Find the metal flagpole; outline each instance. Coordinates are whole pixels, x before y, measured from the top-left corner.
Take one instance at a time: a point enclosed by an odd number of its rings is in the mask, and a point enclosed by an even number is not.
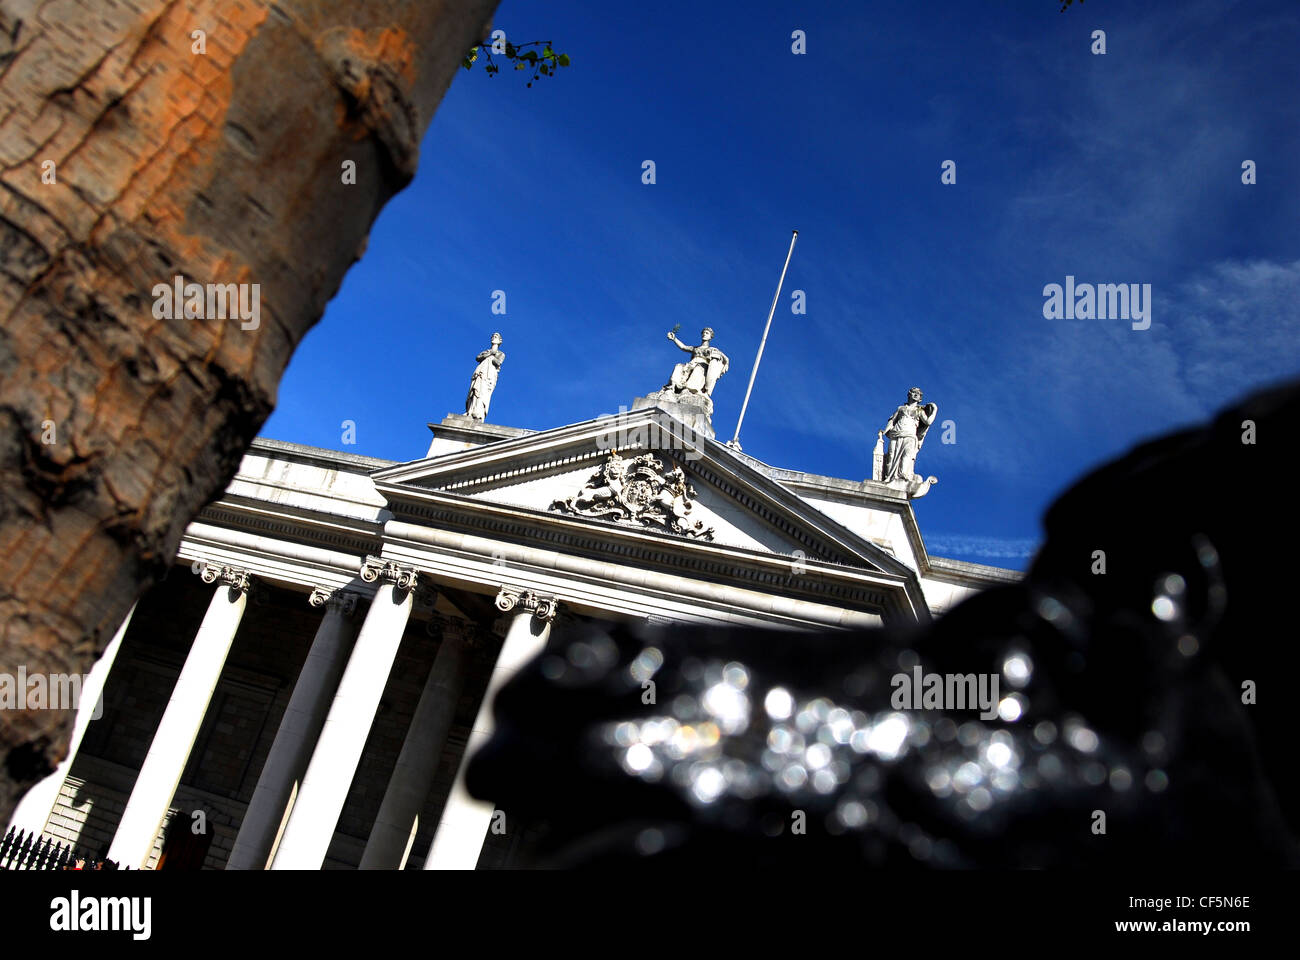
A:
[[[758,367],[761,360],[777,303],[779,299],[784,280],[798,234],[797,230],[793,230],[790,247],[785,261],[771,307],[761,342],[752,371],[733,439],[727,445],[740,449],[738,440],[741,428],[754,383]]]

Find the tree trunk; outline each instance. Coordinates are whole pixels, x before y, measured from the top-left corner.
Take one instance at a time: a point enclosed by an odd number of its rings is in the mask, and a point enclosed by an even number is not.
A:
[[[62,758],[74,713],[42,708],[3,676],[86,673],[136,598],[170,563],[191,517],[229,483],[240,457],[274,405],[277,384],[294,348],[337,290],[383,204],[414,174],[419,142],[465,51],[486,33],[496,0],[0,0],[0,665],[0,826],[23,791]],[[179,275],[185,284],[242,284],[247,312],[228,320],[210,298],[188,319],[181,303],[169,319],[163,292]]]

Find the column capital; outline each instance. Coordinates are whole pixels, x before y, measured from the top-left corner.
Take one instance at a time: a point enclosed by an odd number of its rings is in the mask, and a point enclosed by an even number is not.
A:
[[[553,597],[544,597],[531,590],[521,589],[502,586],[495,600],[496,608],[505,613],[516,609],[531,612],[534,617],[546,623],[553,621],[558,611],[559,601]]]
[[[314,608],[327,607],[327,612],[336,612],[345,618],[351,617],[355,611],[359,595],[354,591],[342,588],[336,589],[317,585],[312,591],[308,599],[309,604]]]
[[[200,572],[201,579],[206,583],[215,583],[246,594],[251,593],[253,586],[253,580],[251,574],[246,570],[228,565],[205,561]]]
[[[418,571],[413,567],[400,564],[393,560],[376,556],[367,556],[360,569],[361,580],[371,583],[381,580],[394,585],[398,590],[407,591],[413,589],[418,581]]]

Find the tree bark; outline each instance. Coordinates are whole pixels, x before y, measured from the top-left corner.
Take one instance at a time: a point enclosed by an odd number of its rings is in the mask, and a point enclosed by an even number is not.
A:
[[[168,567],[187,524],[226,484],[275,402],[277,384],[296,344],[317,320],[363,246],[378,211],[413,175],[421,138],[466,49],[486,35],[496,0],[0,0],[0,676],[86,673],[138,595]],[[70,710],[39,709],[19,691],[0,713],[0,826],[23,791],[61,760],[74,715]],[[173,285],[178,275],[189,283],[257,285],[260,317],[159,316],[157,285]]]

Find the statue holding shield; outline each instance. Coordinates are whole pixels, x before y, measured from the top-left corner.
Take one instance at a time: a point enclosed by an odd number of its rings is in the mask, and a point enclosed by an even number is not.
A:
[[[706,327],[702,332],[700,346],[691,346],[678,339],[674,330],[668,333],[668,338],[681,350],[691,354],[691,359],[676,365],[670,380],[663,388],[664,392],[671,391],[676,394],[690,393],[711,396],[716,382],[728,369],[729,359],[722,351],[711,345],[714,334],[713,328]]]
[[[937,405],[933,403],[921,405],[923,394],[920,388],[914,387],[909,390],[907,403],[898,407],[877,436],[889,438],[889,447],[880,475],[877,479],[887,482],[902,480],[910,482],[916,479],[914,470],[916,458],[929,428],[937,415]]]

